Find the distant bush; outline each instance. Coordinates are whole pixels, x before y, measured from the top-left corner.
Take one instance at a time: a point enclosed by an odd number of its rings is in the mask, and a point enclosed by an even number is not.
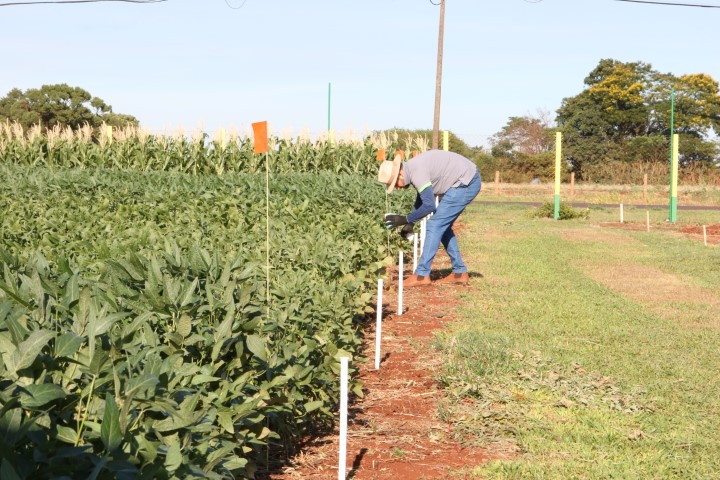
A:
[[[561,202],[559,210],[559,220],[578,219],[588,220],[589,216],[589,208],[581,209],[575,209]],[[528,214],[530,218],[554,218],[555,214],[555,207],[553,202],[546,202],[539,207],[531,209]]]

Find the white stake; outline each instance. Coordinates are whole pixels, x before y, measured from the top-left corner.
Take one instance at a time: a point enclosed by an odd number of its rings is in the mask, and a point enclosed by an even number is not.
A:
[[[377,306],[376,333],[376,341],[375,368],[377,371],[380,367],[381,338],[382,332],[382,302],[383,280],[379,278],[378,283]]]
[[[620,204],[620,223],[624,223],[624,208],[623,204]]]
[[[347,437],[348,400],[348,371],[349,357],[341,357],[340,398],[340,424],[339,453],[338,480],[345,480],[346,476]]]
[[[419,251],[420,255],[422,255],[424,244],[425,243],[426,229],[427,218],[426,218],[421,221],[420,236],[420,246]]]
[[[404,255],[403,251],[399,251],[399,277],[398,300],[398,315],[402,315],[403,311],[403,293],[404,259]]]
[[[413,236],[413,268],[412,273],[414,273],[417,267],[418,247],[418,236],[417,234]]]
[[[649,233],[650,229],[650,216],[649,211],[646,211],[646,222],[647,230]]]
[[[707,246],[707,232],[706,225],[703,225],[703,229],[704,245]]]

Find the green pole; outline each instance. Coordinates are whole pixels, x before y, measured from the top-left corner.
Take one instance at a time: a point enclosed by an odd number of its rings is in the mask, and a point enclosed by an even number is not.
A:
[[[671,105],[670,128],[670,190],[669,221],[674,222],[676,221],[677,211],[677,179],[675,176],[677,171],[675,163],[676,159],[674,153],[675,142],[674,125],[674,103],[675,97],[673,88],[671,92]]]
[[[328,86],[328,115],[327,113],[328,119],[327,128],[329,132],[331,129],[331,84],[329,81]]]

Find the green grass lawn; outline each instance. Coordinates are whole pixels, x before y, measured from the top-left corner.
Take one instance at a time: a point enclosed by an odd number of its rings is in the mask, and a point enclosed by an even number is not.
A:
[[[573,186],[566,182],[561,184],[561,195],[564,201],[581,203],[634,204],[669,205],[669,180],[668,184],[648,185],[646,191],[642,184],[636,185],[610,185],[590,183],[577,183]],[[536,185],[500,183],[496,185],[493,179],[484,179],[482,195],[477,199],[485,201],[545,201],[552,198],[554,193],[554,183],[545,183]],[[677,193],[679,205],[716,205],[720,203],[720,188],[709,185],[687,185],[679,184]]]
[[[615,211],[591,210],[588,220],[558,221],[528,218],[526,206],[474,205],[464,214],[461,248],[475,280],[462,295],[461,320],[437,340],[437,347],[448,357],[440,377],[447,395],[438,413],[453,424],[455,433],[463,441],[485,445],[506,457],[474,470],[476,478],[550,479],[608,479],[720,478],[720,290],[720,248],[654,225],[650,232],[602,227],[599,223],[617,220]],[[717,223],[718,212],[680,213],[681,220],[693,223]]]

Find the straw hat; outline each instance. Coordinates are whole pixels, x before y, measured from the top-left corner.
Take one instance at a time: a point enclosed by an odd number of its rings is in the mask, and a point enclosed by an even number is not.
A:
[[[401,163],[401,159],[400,155],[396,155],[393,161],[383,161],[379,168],[378,177],[378,181],[386,186],[386,192],[390,193],[394,190],[400,170]]]

